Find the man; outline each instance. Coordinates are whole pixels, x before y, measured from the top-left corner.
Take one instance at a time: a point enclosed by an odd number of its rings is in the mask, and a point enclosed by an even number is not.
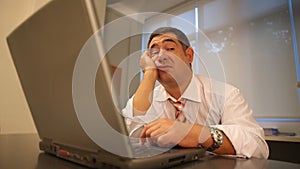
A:
[[[262,129],[256,122],[252,115],[252,111],[245,100],[241,95],[238,89],[230,85],[207,78],[193,73],[191,66],[194,56],[194,52],[190,45],[189,41],[185,34],[176,28],[168,27],[163,27],[154,31],[151,35],[148,44],[148,50],[141,56],[140,65],[144,73],[143,78],[134,96],[128,101],[127,105],[122,112],[125,117],[131,135],[141,137],[141,143],[153,144],[164,147],[176,145],[184,147],[202,147],[214,153],[224,155],[232,155],[249,158],[252,157],[263,158],[267,158],[269,154],[268,147],[264,139],[264,134]],[[156,81],[161,83],[155,88]]]

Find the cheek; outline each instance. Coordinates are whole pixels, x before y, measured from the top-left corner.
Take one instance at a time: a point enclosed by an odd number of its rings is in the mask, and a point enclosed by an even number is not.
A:
[[[190,60],[189,62],[189,57],[186,55],[182,54],[181,57],[177,57],[176,60],[177,64],[183,66],[187,64],[189,64]]]
[[[193,57],[188,56],[190,55],[185,55],[184,60],[184,61],[188,66],[189,64],[189,68],[191,63],[192,63],[193,59]]]

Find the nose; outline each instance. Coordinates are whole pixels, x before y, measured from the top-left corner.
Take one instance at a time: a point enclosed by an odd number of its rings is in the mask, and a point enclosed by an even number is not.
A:
[[[158,58],[157,58],[159,63],[164,64],[167,60],[167,56],[164,50],[160,50],[159,55],[158,53]]]

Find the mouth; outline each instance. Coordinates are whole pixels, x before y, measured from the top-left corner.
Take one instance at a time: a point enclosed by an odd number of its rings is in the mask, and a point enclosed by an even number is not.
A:
[[[166,71],[172,68],[172,67],[168,65],[163,65],[165,66],[158,66],[157,69],[162,71]]]

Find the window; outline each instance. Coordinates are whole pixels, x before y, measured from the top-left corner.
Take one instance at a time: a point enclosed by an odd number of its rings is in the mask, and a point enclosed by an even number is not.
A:
[[[252,0],[199,0],[185,3],[180,6],[168,11],[170,15],[163,17],[157,15],[147,19],[143,25],[144,32],[151,32],[156,28],[162,26],[172,26],[177,27],[185,32],[188,36],[197,54],[193,64],[193,68],[196,73],[204,74],[221,81],[225,81],[236,86],[240,89],[254,111],[255,117],[277,117],[281,118],[286,117],[300,118],[299,90],[297,85],[300,78],[298,54],[297,34],[300,27],[299,1],[285,0],[274,0],[270,1]],[[191,24],[191,25],[181,23],[180,19]],[[291,8],[294,4],[298,7]],[[209,41],[209,48],[206,46]],[[220,63],[216,63],[220,58]]]

